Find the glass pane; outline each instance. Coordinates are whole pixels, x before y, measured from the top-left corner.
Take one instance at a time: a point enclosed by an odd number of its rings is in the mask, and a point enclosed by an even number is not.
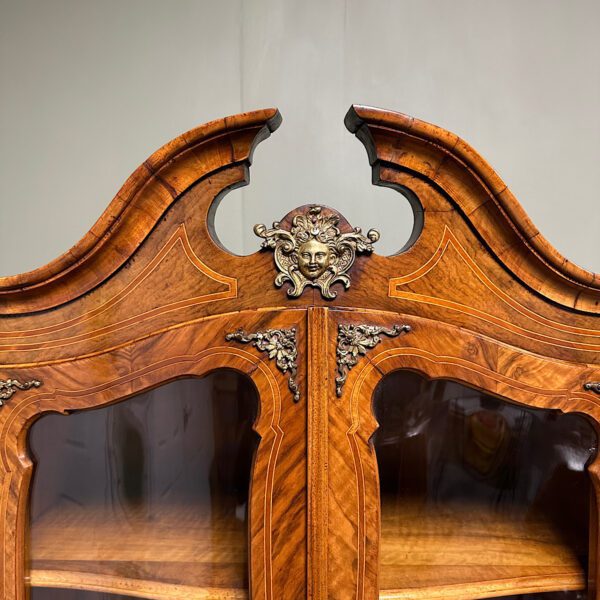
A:
[[[120,594],[151,598],[202,596],[213,587],[235,599],[248,596],[248,500],[251,466],[258,439],[252,428],[258,404],[255,388],[249,379],[232,371],[219,371],[204,379],[182,379],[111,406],[69,415],[46,415],[32,426],[29,441],[36,464],[32,486],[30,509],[30,573],[33,600],[52,600],[59,597],[71,600],[117,599]],[[41,588],[70,588],[104,593],[54,591]]]
[[[410,371],[398,371],[387,376],[377,388],[374,399],[374,411],[380,426],[373,439],[379,468],[381,503],[380,590],[388,593],[394,591],[419,589],[425,598],[427,590],[446,591],[451,598],[514,597],[528,591],[528,598],[576,600],[586,594],[542,594],[585,589],[588,548],[589,487],[585,467],[596,453],[596,436],[590,423],[582,416],[522,407],[448,380],[430,380]],[[476,589],[485,595],[468,595]]]

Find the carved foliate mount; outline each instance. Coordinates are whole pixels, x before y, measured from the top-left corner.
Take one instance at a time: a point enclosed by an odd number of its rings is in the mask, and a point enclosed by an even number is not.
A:
[[[338,329],[337,348],[336,352],[338,376],[336,378],[336,395],[340,397],[349,372],[367,352],[381,342],[381,333],[391,337],[396,337],[403,333],[408,333],[412,328],[408,325],[395,325],[391,328],[363,324],[355,325],[349,325],[339,324]]]
[[[339,215],[321,206],[313,205],[303,214],[293,216],[291,230],[282,229],[280,222],[275,222],[270,230],[263,224],[254,225],[254,233],[263,239],[262,248],[274,249],[274,261],[279,272],[274,282],[277,287],[281,287],[285,281],[293,285],[287,291],[288,296],[295,298],[300,296],[308,285],[320,289],[322,296],[327,299],[334,299],[338,294],[330,288],[335,283],[342,283],[347,290],[350,286],[350,278],[347,273],[354,263],[357,253],[372,253],[373,245],[381,236],[376,229],[369,230],[365,236],[359,227],[343,234],[338,227],[340,219]]]
[[[584,384],[584,389],[587,391],[591,391],[600,394],[600,382],[589,382]]]
[[[251,343],[259,350],[267,353],[270,359],[275,359],[277,367],[284,373],[290,373],[288,380],[288,386],[293,395],[294,402],[300,401],[300,392],[295,378],[297,373],[297,355],[296,332],[296,328],[286,329],[269,329],[252,333],[247,333],[241,328],[236,331],[226,335],[226,340],[231,341],[237,341],[243,343]]]
[[[23,383],[16,379],[8,379],[6,380],[0,380],[0,406],[3,406],[5,401],[9,399],[19,390],[27,390],[33,387],[39,387],[43,382],[34,379]]]

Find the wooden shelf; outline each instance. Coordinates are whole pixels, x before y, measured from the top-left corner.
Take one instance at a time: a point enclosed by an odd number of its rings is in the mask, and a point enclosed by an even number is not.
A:
[[[587,553],[586,539],[570,543],[546,520],[539,517],[516,519],[476,507],[436,507],[428,510],[416,504],[384,502],[382,513],[382,538],[380,556],[380,600],[453,599],[466,600],[542,592],[580,590],[586,589],[586,576],[580,557]]]
[[[51,510],[32,525],[30,586],[78,589],[157,599],[246,600],[248,596],[245,524],[232,516],[210,518],[186,506],[161,509],[160,516],[150,519],[137,512],[117,517],[106,510]],[[521,594],[586,589],[585,571],[579,558],[587,551],[585,540],[569,544],[549,522],[541,518],[515,519],[475,507],[439,507],[427,511],[417,504],[385,502],[382,511],[382,543],[380,555],[380,600],[460,599],[465,600]]]
[[[195,510],[187,506],[172,507],[160,509],[153,518],[139,511],[114,514],[109,508],[83,511],[59,509],[49,511],[32,525],[29,582],[29,586],[87,590],[156,599],[240,600],[248,598],[247,575],[247,546],[244,523],[233,516],[207,516],[200,508]]]

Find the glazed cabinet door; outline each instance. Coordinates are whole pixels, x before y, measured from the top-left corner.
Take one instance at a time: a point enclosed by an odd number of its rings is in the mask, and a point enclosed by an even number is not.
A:
[[[44,384],[15,394],[2,410],[4,440],[19,439],[21,446],[5,445],[4,456],[10,470],[10,490],[2,505],[4,527],[4,599],[89,600],[133,597],[159,599],[183,598],[276,600],[277,598],[306,599],[306,368],[299,358],[306,353],[306,310],[272,312],[241,312],[174,329],[110,352],[66,363],[26,369]]]
[[[595,589],[596,505],[588,469],[596,457],[597,439],[593,421],[580,414],[591,409],[580,392],[582,375],[576,366],[546,360],[451,326],[421,318],[374,312],[329,311],[330,353],[336,357],[336,386],[332,386],[329,405],[328,598],[345,599],[519,598],[566,600],[597,598]]]

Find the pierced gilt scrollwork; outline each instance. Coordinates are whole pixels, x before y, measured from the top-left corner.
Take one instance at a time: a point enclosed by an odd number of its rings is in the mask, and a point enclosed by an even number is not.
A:
[[[410,325],[395,325],[391,328],[360,324],[362,325],[348,325],[340,324],[338,328],[337,349],[336,353],[338,374],[336,378],[336,395],[341,398],[343,388],[350,370],[357,364],[360,357],[366,355],[367,351],[373,348],[381,342],[381,333],[391,337],[396,337],[403,333],[407,333],[411,331]]]
[[[16,379],[9,379],[7,380],[0,380],[0,406],[3,406],[5,401],[9,399],[19,390],[27,390],[33,387],[39,387],[42,383],[39,381],[34,379],[23,383]]]
[[[598,394],[600,394],[600,382],[589,382],[584,384],[584,389],[587,391],[592,391]]]
[[[259,350],[267,353],[270,359],[275,359],[277,366],[282,373],[289,373],[288,386],[293,395],[294,402],[300,401],[300,392],[295,378],[297,373],[297,359],[296,328],[289,329],[269,329],[252,333],[246,333],[242,328],[226,335],[226,340],[231,341],[237,341],[243,343],[251,343]]]
[[[350,286],[350,278],[347,273],[354,263],[357,253],[372,253],[373,245],[381,236],[376,229],[369,230],[365,237],[360,228],[355,228],[350,232],[343,234],[337,226],[340,219],[338,215],[320,206],[311,206],[306,213],[294,216],[290,230],[283,229],[278,221],[273,223],[273,227],[269,229],[263,224],[257,224],[254,228],[255,234],[263,239],[262,248],[274,249],[274,260],[279,273],[275,279],[275,286],[280,287],[286,282],[292,283],[287,292],[288,296],[295,298],[300,296],[308,285],[320,289],[322,296],[327,299],[334,299],[338,294],[330,288],[335,283],[342,283],[347,290]]]

